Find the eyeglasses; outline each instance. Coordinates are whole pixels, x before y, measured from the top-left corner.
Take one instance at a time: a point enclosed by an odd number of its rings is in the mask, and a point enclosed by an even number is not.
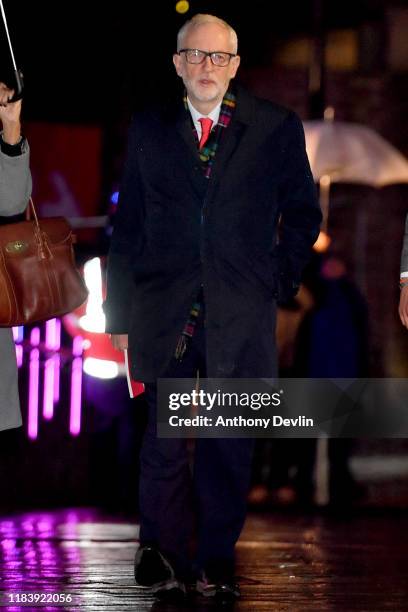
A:
[[[178,54],[185,53],[185,57],[187,62],[191,64],[200,64],[204,62],[207,56],[210,57],[212,64],[219,67],[223,67],[227,66],[230,62],[231,58],[236,57],[236,54],[225,52],[213,51],[215,52],[208,52],[197,49],[182,49],[178,51]]]

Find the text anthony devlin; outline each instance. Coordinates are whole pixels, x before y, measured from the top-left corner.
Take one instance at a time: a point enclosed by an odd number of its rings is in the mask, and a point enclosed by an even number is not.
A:
[[[215,426],[232,427],[262,427],[266,429],[271,426],[274,427],[314,427],[314,420],[301,415],[295,418],[285,418],[279,415],[275,415],[271,418],[245,418],[240,415],[232,418],[229,418],[221,416],[217,417],[215,422]]]

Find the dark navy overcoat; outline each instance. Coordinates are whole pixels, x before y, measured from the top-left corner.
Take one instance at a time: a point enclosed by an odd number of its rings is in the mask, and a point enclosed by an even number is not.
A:
[[[237,93],[237,105],[230,124],[221,139],[209,180],[204,177],[193,134],[190,114],[182,104],[136,114],[130,127],[127,157],[108,261],[107,298],[105,304],[108,333],[128,333],[133,376],[142,381],[152,381],[162,374],[170,360],[193,303],[202,285],[206,307],[207,365],[209,377],[271,377],[276,371],[275,321],[277,297],[285,298],[294,292],[318,234],[321,217],[314,183],[306,154],[302,124],[295,113],[270,102],[256,98],[240,87]]]

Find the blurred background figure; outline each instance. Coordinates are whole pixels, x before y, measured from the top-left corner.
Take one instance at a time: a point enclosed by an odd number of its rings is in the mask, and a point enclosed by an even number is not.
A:
[[[308,313],[303,322],[299,331],[294,371],[297,377],[324,378],[360,378],[368,375],[368,313],[363,297],[353,282],[349,279],[344,261],[337,256],[329,254],[322,259],[314,286],[315,308]],[[329,479],[329,501],[332,506],[341,507],[350,505],[361,492],[353,479],[348,462],[353,443],[348,439],[332,438],[328,443]],[[301,450],[294,484],[299,501],[307,505],[314,499],[314,483],[313,479],[316,450],[316,440],[299,440]]]
[[[283,356],[288,355],[287,345],[291,346],[289,353],[291,360],[284,359],[281,376],[300,378],[357,378],[368,376],[368,338],[367,309],[363,298],[355,285],[348,277],[344,261],[333,253],[317,258],[314,265],[310,267],[303,295],[309,296],[293,306],[294,315],[287,308],[280,314],[281,320],[292,322],[285,326],[287,342],[281,342]],[[258,461],[254,477],[261,485],[252,490],[250,500],[253,504],[271,501],[296,504],[303,509],[311,508],[315,501],[315,481],[316,439],[280,439],[268,441],[259,441]],[[349,457],[354,444],[350,439],[332,438],[328,442],[329,482],[329,504],[341,510],[361,496],[362,490],[355,482],[349,466]],[[262,473],[271,474],[268,463],[279,466],[279,477],[262,483]]]
[[[295,502],[295,493],[292,487],[288,486],[290,473],[293,465],[297,463],[293,453],[303,441],[301,440],[285,439],[276,438],[274,439],[258,439],[256,443],[253,467],[252,486],[249,496],[249,504],[255,508],[276,503],[290,504]],[[299,329],[305,317],[315,306],[315,300],[313,294],[303,283],[297,295],[288,303],[278,305],[276,335],[279,358],[279,375],[283,378],[289,378],[293,376]]]

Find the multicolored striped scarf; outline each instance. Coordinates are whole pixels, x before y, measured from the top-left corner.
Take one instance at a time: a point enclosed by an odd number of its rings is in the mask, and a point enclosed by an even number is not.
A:
[[[198,319],[201,308],[202,308],[203,300],[202,290],[201,289],[190,311],[189,317],[178,340],[176,347],[175,354],[175,358],[179,361],[181,361],[186,350],[189,342],[194,334]]]
[[[229,126],[236,103],[236,97],[231,91],[227,91],[222,102],[218,122],[211,132],[209,137],[206,143],[199,153],[202,164],[205,177],[209,179],[211,174],[212,167],[222,134],[225,128]],[[189,317],[178,340],[175,352],[175,359],[181,361],[189,343],[194,334],[203,301],[202,289],[199,294],[190,311]],[[193,130],[198,146],[199,142],[198,134],[194,126]],[[183,101],[186,109],[188,109],[187,96],[185,93]]]
[[[209,179],[214,160],[219,144],[224,129],[228,127],[231,121],[232,115],[236,105],[236,97],[231,91],[227,91],[221,104],[220,112],[218,122],[212,130],[206,143],[199,152],[200,159],[202,163],[205,177]],[[198,147],[199,139],[195,127],[193,127],[193,131]],[[186,108],[188,110],[187,97],[186,93],[183,100]]]

